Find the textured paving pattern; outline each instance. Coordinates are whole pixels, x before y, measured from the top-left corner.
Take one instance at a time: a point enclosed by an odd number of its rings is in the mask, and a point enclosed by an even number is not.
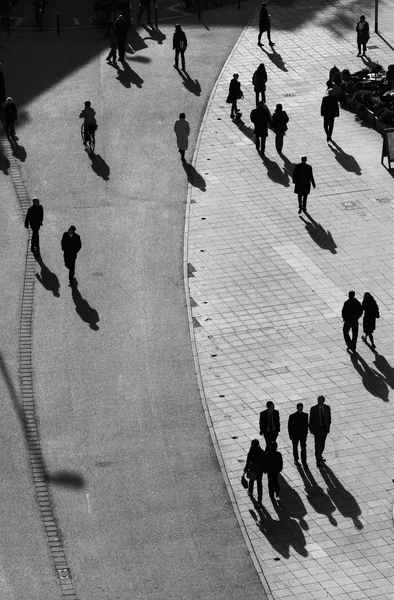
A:
[[[373,14],[359,2],[312,1],[269,4],[276,52],[257,46],[257,15],[252,21],[227,62],[209,103],[194,162],[198,175],[190,193],[189,248],[189,284],[200,368],[208,407],[229,479],[253,548],[275,598],[355,600],[392,600],[394,587],[392,537],[393,472],[391,458],[394,436],[394,355],[392,345],[394,287],[391,282],[394,259],[392,236],[394,215],[393,178],[381,164],[381,137],[377,132],[357,122],[353,114],[343,111],[336,121],[332,144],[326,144],[319,107],[331,66],[355,70],[364,63],[357,55],[354,31],[358,16],[365,12],[373,30]],[[258,435],[258,415],[270,398],[281,412],[282,429],[278,441],[284,457],[281,504],[273,506],[264,484],[263,509],[257,510],[239,483],[250,440]],[[313,458],[313,439],[309,438],[309,474],[294,466],[287,431],[287,419],[298,401],[303,401],[307,411],[321,393],[332,408],[333,423],[326,447],[327,468],[318,471]],[[256,154],[249,114],[255,103],[251,75],[262,60],[268,71],[267,102],[272,111],[280,101],[291,118],[285,140],[283,161],[276,153],[273,134],[268,139],[265,159]],[[352,358],[346,353],[342,333],[341,308],[349,289],[355,289],[359,298],[368,290],[376,297],[382,313],[376,330],[376,354],[359,340],[359,358]],[[310,195],[308,205],[310,217],[298,217],[298,207],[291,180],[292,167],[305,153],[313,167],[317,187]],[[237,125],[229,119],[230,108],[225,101],[232,73],[238,72],[245,96],[241,106],[244,120]],[[372,34],[368,58],[386,66],[394,61],[393,50],[379,37]]]

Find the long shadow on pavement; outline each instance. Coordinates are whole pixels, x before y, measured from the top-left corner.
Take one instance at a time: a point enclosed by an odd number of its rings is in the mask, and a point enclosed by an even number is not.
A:
[[[151,39],[161,45],[163,44],[163,41],[168,37],[159,29],[152,25],[151,26],[147,26],[143,25],[144,29],[146,30],[149,35],[149,37],[147,38],[143,38],[144,40],[149,39]]]
[[[65,471],[59,471],[54,473],[46,473],[45,476],[46,481],[52,484],[70,488],[79,489],[85,488],[85,482],[84,478],[80,475],[73,472]]]
[[[187,175],[188,181],[192,186],[198,188],[205,193],[206,190],[206,184],[205,180],[199,172],[195,169],[191,163],[183,162],[183,167]]]
[[[90,165],[95,173],[106,181],[110,180],[109,179],[110,173],[110,168],[104,160],[100,155],[93,152],[87,152],[92,164]]]
[[[272,49],[271,53],[265,49],[266,48],[261,47],[262,52],[264,52],[271,62],[278,68],[285,72],[289,71],[286,67],[284,62],[281,56],[276,50]]]
[[[354,368],[360,375],[362,379],[362,382],[366,390],[372,395],[381,399],[385,402],[389,402],[389,391],[385,380],[382,375],[370,367],[364,359],[357,353],[353,353],[351,356],[351,360]]]
[[[56,275],[52,272],[51,272],[42,259],[41,255],[37,254],[36,257],[36,261],[40,266],[41,270],[41,274],[36,273],[36,277],[37,279],[45,289],[52,292],[55,297],[59,297],[60,295],[59,291],[60,287],[59,281]]]
[[[185,88],[190,92],[196,95],[196,96],[200,96],[201,94],[201,86],[197,79],[193,80],[187,71],[183,71],[178,68],[176,68],[176,69],[181,76],[182,78],[182,82]]]
[[[75,305],[75,309],[77,313],[84,322],[88,323],[90,328],[95,331],[99,330],[99,326],[97,324],[99,321],[99,316],[97,311],[89,305],[89,303],[83,298],[78,289],[77,285],[72,286],[72,298]]]
[[[2,353],[0,351],[0,370],[7,388],[9,392],[15,411],[22,425],[25,425],[25,419],[24,412],[19,399],[15,388],[8,370],[8,368],[3,357]]]
[[[118,74],[116,78],[127,88],[131,88],[132,84],[141,89],[144,81],[135,71],[131,69],[131,68],[126,61],[121,62],[123,69],[120,68],[119,65],[115,65]]]
[[[2,154],[0,154],[0,169],[5,175],[9,175],[9,171],[10,163],[7,157]]]
[[[345,517],[352,519],[355,527],[360,530],[363,529],[363,525],[359,518],[361,514],[361,510],[354,496],[347,490],[344,487],[329,467],[323,462],[320,467],[320,471],[323,478],[326,483],[328,494],[340,513]]]
[[[15,141],[11,143],[13,156],[18,160],[22,162],[25,162],[27,155],[25,148],[21,145],[18,144],[17,141]]]
[[[307,221],[304,217],[300,216],[300,219],[305,223],[305,228],[312,239],[315,243],[323,249],[328,249],[331,253],[336,254],[337,250],[336,251],[337,246],[329,230],[325,230],[321,224],[316,222],[311,216],[308,211],[305,213],[310,221]]]
[[[279,481],[281,490],[280,499],[280,505],[282,509],[288,513],[289,517],[297,520],[301,528],[306,531],[309,527],[305,519],[307,512],[305,505],[301,497],[295,489],[290,486],[284,478],[280,474]]]
[[[277,183],[286,187],[290,187],[290,179],[288,170],[286,168],[282,170],[279,165],[275,161],[268,159],[265,155],[261,155],[262,161],[267,170],[267,174],[270,179],[275,183]]]
[[[353,156],[346,153],[344,151],[337,143],[331,140],[329,147],[334,154],[337,161],[346,171],[350,172],[354,172],[355,174],[360,176],[362,174],[360,166],[356,160]]]
[[[385,383],[393,389],[394,389],[394,368],[389,364],[387,360],[384,356],[379,354],[378,352],[374,351],[375,357],[374,364],[378,370],[382,373],[385,378]]]
[[[332,526],[337,526],[337,522],[333,515],[336,510],[336,508],[331,499],[317,483],[308,467],[302,467],[298,464],[297,468],[304,484],[308,502],[316,513],[326,515]]]
[[[254,129],[251,127],[245,124],[245,123],[241,118],[233,121],[235,122],[234,123],[243,134],[249,139],[254,142],[255,140]]]

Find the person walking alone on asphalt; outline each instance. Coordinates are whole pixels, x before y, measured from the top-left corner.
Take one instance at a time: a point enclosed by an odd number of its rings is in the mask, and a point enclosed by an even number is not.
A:
[[[307,463],[307,454],[306,443],[308,432],[308,414],[303,411],[303,403],[297,403],[297,411],[289,416],[288,425],[288,431],[291,442],[292,440],[294,462],[297,466],[299,462],[298,444],[300,444],[301,450],[301,460],[304,467]]]
[[[79,118],[84,118],[84,142],[85,146],[89,136],[88,132],[95,132],[97,129],[97,122],[95,116],[96,112],[91,106],[91,101],[85,101],[84,105],[84,109],[80,112]]]
[[[31,246],[31,251],[35,254],[39,254],[40,250],[39,241],[39,230],[43,223],[44,213],[42,205],[41,206],[38,198],[33,198],[33,204],[29,208],[26,214],[25,223],[26,228],[30,227],[32,231]]]
[[[373,333],[376,327],[376,319],[380,317],[379,308],[375,299],[369,292],[365,292],[363,298],[362,307],[364,315],[363,318],[363,330],[364,334],[361,339],[367,344],[367,338],[370,337],[371,348],[373,351],[376,347],[374,341]]]
[[[287,114],[283,109],[282,104],[277,104],[274,112],[272,116],[272,127],[275,133],[275,144],[278,154],[282,154],[284,138],[286,132],[288,128],[287,123],[289,122],[289,118]]]
[[[268,14],[267,7],[264,1],[261,6],[259,18],[259,25],[258,46],[262,46],[261,41],[262,34],[267,31],[267,36],[269,43],[271,47],[275,45],[271,40],[271,32],[270,15]]]
[[[229,91],[226,102],[231,104],[231,109],[230,118],[232,119],[236,118],[240,111],[238,109],[237,104],[237,100],[242,97],[241,85],[239,81],[239,75],[237,74],[233,74],[233,78],[229,85]]]
[[[258,106],[260,99],[260,93],[261,95],[261,101],[265,102],[266,98],[265,95],[266,89],[267,75],[264,63],[261,63],[258,67],[254,73],[252,77],[252,82],[254,86],[255,96],[256,102],[256,106]]]
[[[190,127],[189,123],[185,118],[185,113],[180,113],[179,118],[174,125],[174,130],[176,135],[178,148],[179,154],[180,152],[182,162],[185,162],[185,152],[188,148],[188,139],[190,132]]]
[[[271,401],[267,401],[266,405],[266,409],[260,413],[259,426],[261,436],[264,436],[266,444],[266,451],[269,446],[271,442],[276,440],[280,431],[280,420],[279,411],[275,409],[275,404]]]
[[[119,61],[124,62],[125,58],[125,50],[126,46],[128,29],[129,27],[127,22],[123,15],[124,14],[120,14],[115,22],[115,28],[116,32]]]
[[[64,255],[64,262],[66,267],[69,271],[69,284],[70,288],[73,284],[77,284],[77,280],[75,278],[75,264],[78,252],[79,252],[82,246],[80,236],[75,233],[76,227],[72,225],[69,227],[68,231],[63,234],[61,242],[61,247],[63,251]]]
[[[348,291],[348,300],[345,301],[342,309],[343,329],[343,334],[345,342],[346,343],[348,352],[356,352],[359,325],[358,321],[362,314],[363,310],[361,303],[355,298],[355,291]],[[352,331],[352,338],[350,338],[349,334],[350,328]]]
[[[336,117],[339,117],[339,106],[337,98],[335,97],[334,90],[330,88],[327,96],[323,97],[321,107],[321,115],[323,118],[323,125],[327,138],[327,142],[331,141],[334,125],[334,121]]]
[[[151,0],[140,0],[138,16],[137,17],[137,22],[140,23],[143,15],[146,10],[147,16],[147,23],[148,25],[152,25],[151,20]]]
[[[105,35],[109,38],[110,46],[110,52],[106,59],[109,63],[110,62],[116,63],[117,40],[117,37],[114,20],[110,20],[108,23]]]
[[[174,66],[177,70],[179,67],[179,55],[181,58],[182,66],[182,70],[185,71],[185,52],[187,48],[187,40],[185,32],[182,29],[180,24],[175,24],[175,31],[173,35],[173,49],[175,52],[175,59]]]
[[[272,125],[272,119],[271,114],[269,110],[264,101],[261,101],[256,108],[251,111],[250,115],[250,119],[254,125],[255,142],[256,150],[263,155],[265,154],[266,139],[268,135],[268,127]]]
[[[248,491],[249,496],[253,496],[254,481],[256,481],[257,489],[257,501],[261,504],[263,495],[262,482],[263,473],[265,472],[265,453],[260,446],[259,440],[255,439],[251,441],[251,446],[248,453],[244,471],[249,480]]]
[[[307,212],[307,199],[311,189],[311,183],[314,189],[316,187],[313,175],[313,171],[311,166],[307,164],[307,157],[305,156],[301,158],[301,162],[295,165],[292,178],[295,185],[294,191],[298,196],[298,202],[299,206],[298,215],[302,212]]]
[[[278,477],[279,473],[283,470],[283,458],[281,453],[277,451],[278,445],[274,440],[270,444],[265,457],[265,467],[267,472],[268,482],[268,488],[270,497],[273,498],[275,493],[276,498],[279,500],[280,496],[280,486],[278,481]]]
[[[15,133],[15,122],[17,119],[17,110],[16,106],[11,97],[7,97],[6,103],[4,107],[4,111],[5,129],[7,137],[10,141],[15,141],[16,134]]]
[[[361,15],[359,21],[356,26],[358,52],[357,56],[365,56],[367,48],[367,43],[370,37],[369,32],[369,23],[365,20],[365,16]],[[361,50],[364,52],[361,54]]]
[[[325,448],[325,444],[327,436],[330,430],[331,422],[331,411],[330,406],[325,405],[325,396],[318,396],[318,403],[310,409],[309,424],[309,428],[315,440],[315,451],[316,463],[319,468],[326,460],[323,457],[323,453]]]

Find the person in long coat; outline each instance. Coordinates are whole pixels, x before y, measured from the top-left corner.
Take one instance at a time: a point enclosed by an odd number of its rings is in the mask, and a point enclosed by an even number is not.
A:
[[[271,40],[271,33],[270,16],[267,10],[266,2],[263,2],[261,6],[259,17],[259,26],[258,45],[261,46],[261,38],[263,33],[267,31],[267,36],[269,43],[271,47],[275,45]]]
[[[361,15],[359,21],[356,26],[358,52],[357,56],[365,56],[367,47],[367,43],[370,37],[369,32],[369,23],[365,20],[365,16]],[[364,52],[361,54],[361,50]]]
[[[284,136],[288,128],[287,123],[289,122],[289,118],[287,114],[283,109],[282,104],[277,104],[274,112],[272,116],[272,127],[275,133],[275,145],[278,153],[281,154],[283,147]]]
[[[293,173],[293,182],[295,185],[294,191],[298,196],[299,209],[298,213],[299,215],[302,211],[306,213],[307,199],[311,189],[311,183],[314,189],[316,186],[313,175],[313,171],[311,166],[307,164],[307,157],[305,156],[301,158],[301,162],[295,165]]]
[[[369,292],[365,292],[363,298],[362,307],[364,315],[363,318],[363,330],[364,334],[361,339],[366,343],[369,336],[371,344],[371,348],[373,351],[376,347],[374,343],[373,333],[376,327],[376,318],[380,318],[379,308],[375,299]]]
[[[254,125],[255,142],[256,150],[262,154],[265,154],[266,139],[268,135],[268,127],[272,125],[272,119],[271,114],[269,110],[264,101],[261,101],[256,108],[251,111],[250,115],[250,119]]]
[[[175,24],[175,31],[173,35],[173,49],[175,52],[174,67],[178,69],[179,67],[179,56],[181,57],[182,69],[185,72],[185,54],[188,44],[186,35],[182,28],[180,24]]]
[[[237,101],[241,92],[241,85],[239,81],[239,74],[235,73],[229,85],[229,91],[226,102],[231,104],[231,109],[230,118],[235,118],[238,112]]]
[[[61,246],[64,256],[64,262],[66,267],[69,271],[69,285],[70,287],[77,284],[77,280],[75,278],[75,264],[78,252],[79,252],[82,246],[81,239],[79,235],[75,233],[76,227],[72,225],[63,235],[61,241]]]
[[[188,148],[188,139],[190,132],[190,127],[189,123],[185,118],[185,113],[180,113],[179,118],[174,125],[174,131],[176,135],[178,148],[179,154],[180,152],[182,162],[185,162],[185,152]]]
[[[268,484],[269,494],[272,499],[275,493],[276,498],[279,500],[280,496],[280,486],[278,481],[278,477],[279,473],[283,470],[283,458],[281,453],[277,450],[278,446],[277,442],[272,441],[266,453],[266,469],[268,480]]]
[[[265,94],[266,88],[266,83],[268,78],[264,63],[261,63],[256,70],[253,75],[252,80],[254,87],[256,102],[256,107],[260,100],[260,93],[261,95],[261,102],[266,100]]]
[[[334,91],[332,88],[328,88],[328,96],[323,97],[321,105],[321,115],[323,118],[323,126],[326,133],[327,138],[327,142],[331,141],[334,125],[335,118],[339,116],[339,104]]]
[[[251,441],[251,446],[248,453],[244,471],[249,478],[248,493],[251,497],[253,494],[254,483],[256,480],[257,488],[258,503],[262,502],[263,489],[262,488],[262,478],[265,471],[265,452],[260,446],[259,440],[255,439]]]
[[[123,62],[125,59],[125,52],[127,39],[127,35],[129,26],[126,20],[121,13],[115,21],[115,27],[117,40],[117,44],[119,57],[119,61]]]
[[[17,119],[17,109],[15,104],[12,98],[8,97],[5,104],[4,109],[5,129],[7,137],[13,141],[16,135],[15,132],[15,122]]]
[[[44,213],[42,205],[40,203],[38,198],[33,198],[32,204],[27,211],[25,219],[25,226],[26,228],[30,227],[32,231],[31,246],[31,251],[35,254],[40,252],[39,237],[39,228],[43,225]]]

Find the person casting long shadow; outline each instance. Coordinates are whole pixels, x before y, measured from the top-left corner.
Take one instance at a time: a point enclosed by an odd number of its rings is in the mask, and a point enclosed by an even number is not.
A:
[[[366,390],[371,394],[381,399],[385,402],[389,402],[389,391],[386,382],[380,373],[371,368],[363,358],[357,353],[353,353],[351,356],[351,360],[354,368],[360,375],[362,379],[362,382]]]
[[[99,316],[97,311],[91,307],[87,301],[82,297],[76,285],[72,286],[72,298],[75,305],[75,309],[77,313],[84,322],[88,323],[90,328],[96,331],[100,328],[97,324],[99,321]]]
[[[336,250],[337,246],[329,230],[325,230],[321,224],[316,222],[307,211],[306,214],[309,220],[308,222],[303,216],[298,217],[305,223],[305,228],[310,236],[317,245],[323,249],[328,249],[331,253],[336,254],[337,252]]]
[[[388,362],[386,358],[382,355],[375,351],[374,350],[375,357],[374,364],[379,371],[383,374],[386,383],[394,390],[394,369]]]
[[[185,161],[181,163],[187,175],[188,180],[191,185],[198,188],[205,193],[206,190],[206,184],[205,180],[202,175],[198,173],[191,163]]]
[[[98,176],[102,177],[105,181],[109,181],[110,172],[110,168],[104,160],[100,155],[93,152],[88,152],[88,155],[91,161],[91,166],[93,170]]]
[[[182,71],[177,66],[177,70],[180,75],[181,75],[183,84],[188,91],[196,95],[196,96],[200,96],[201,94],[201,86],[197,79],[193,80],[190,76],[188,72],[186,70]]]
[[[290,180],[288,171],[286,169],[282,170],[276,162],[269,159],[264,155],[261,155],[261,158],[265,167],[266,167],[268,176],[273,182],[277,183],[286,187],[290,187]]]
[[[332,140],[329,142],[333,145],[329,146],[329,147],[334,154],[336,160],[343,168],[349,172],[354,172],[355,174],[360,176],[362,172],[360,166],[356,160],[352,155],[345,153],[343,149],[335,142]]]
[[[357,529],[363,529],[363,525],[359,518],[361,514],[361,510],[354,496],[347,490],[344,487],[329,467],[324,462],[320,470],[322,476],[326,483],[328,490],[328,494],[340,513],[347,518],[351,518],[354,524]]]
[[[60,284],[58,278],[55,273],[51,272],[42,259],[41,255],[38,253],[36,256],[36,261],[40,266],[41,270],[40,274],[36,273],[36,277],[37,279],[45,289],[52,292],[55,297],[60,297],[59,288],[60,290]]]
[[[144,81],[129,65],[126,61],[122,62],[123,69],[120,68],[119,65],[116,66],[117,70],[117,75],[116,79],[117,79],[127,88],[131,88],[132,84],[141,89]]]

